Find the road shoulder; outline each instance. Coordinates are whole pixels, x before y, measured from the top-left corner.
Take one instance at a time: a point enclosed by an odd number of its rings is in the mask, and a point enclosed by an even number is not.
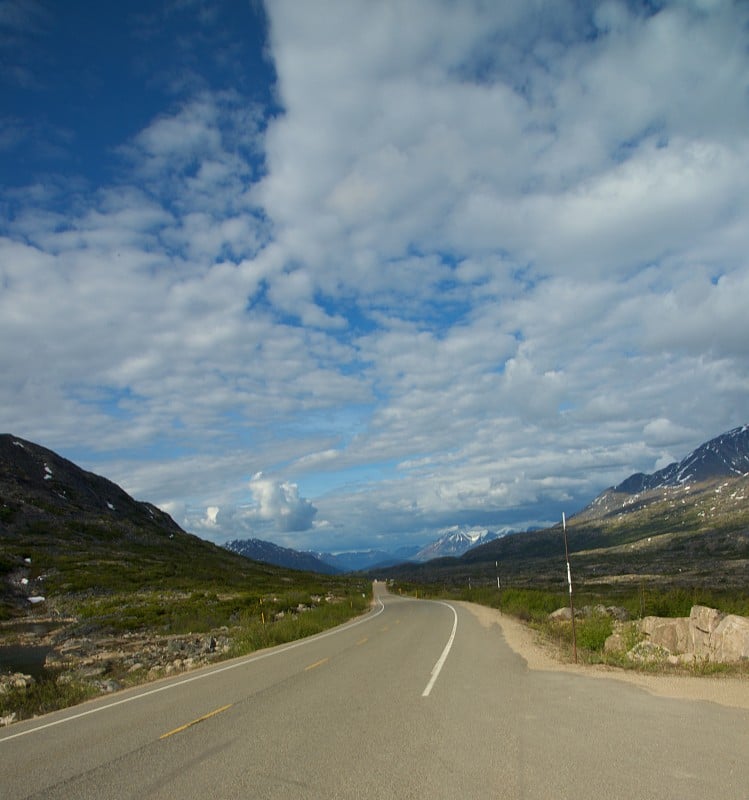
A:
[[[734,708],[749,709],[749,681],[739,678],[715,676],[696,677],[690,676],[652,675],[598,665],[579,665],[564,663],[553,648],[540,643],[535,632],[515,618],[501,614],[498,610],[467,602],[458,603],[468,610],[486,627],[499,626],[505,640],[512,650],[522,657],[530,670],[563,671],[594,677],[619,680],[633,684],[657,696],[707,701]]]

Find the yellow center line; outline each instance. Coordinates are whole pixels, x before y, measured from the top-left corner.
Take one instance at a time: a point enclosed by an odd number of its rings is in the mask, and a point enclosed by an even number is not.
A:
[[[361,645],[365,644],[368,640],[368,637],[364,637],[358,641],[357,644],[357,645]]]
[[[305,667],[305,671],[308,671],[318,667],[324,664],[329,661],[329,658],[324,658],[316,662]]]
[[[179,727],[161,735],[159,738],[164,739],[181,732],[195,725],[231,708],[233,704],[228,704],[204,715]]]

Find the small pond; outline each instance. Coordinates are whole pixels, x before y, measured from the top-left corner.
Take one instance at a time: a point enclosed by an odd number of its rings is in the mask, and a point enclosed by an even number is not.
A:
[[[0,673],[19,672],[30,675],[38,679],[44,675],[44,668],[45,658],[52,648],[46,645],[24,644],[2,644],[4,634],[12,635],[23,634],[25,638],[30,635],[34,637],[42,637],[63,626],[59,621],[32,621],[3,625],[0,629]]]
[[[46,656],[53,648],[46,646],[33,646],[11,645],[9,646],[0,646],[0,672],[20,672],[38,679],[44,676],[44,667]]]

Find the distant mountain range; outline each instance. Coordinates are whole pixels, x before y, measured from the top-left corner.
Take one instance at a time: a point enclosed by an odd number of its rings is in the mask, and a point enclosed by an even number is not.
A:
[[[255,538],[241,540],[237,539],[225,543],[224,548],[253,560],[293,569],[328,574],[334,574],[343,571],[335,566],[322,560],[311,553],[302,552],[289,548],[282,547],[270,542]]]
[[[636,510],[660,498],[659,490],[695,484],[724,477],[733,477],[749,474],[749,426],[742,426],[727,432],[703,444],[679,462],[675,462],[652,474],[635,473],[616,486],[608,488],[587,507],[571,517],[578,521],[591,520],[613,514]],[[454,526],[444,531],[437,539],[420,548],[403,548],[393,553],[379,550],[370,550],[335,554],[327,553],[301,553],[256,539],[234,541],[226,545],[230,549],[253,559],[291,568],[348,572],[386,568],[405,563],[422,563],[441,558],[457,558],[471,553],[476,549],[512,533],[509,529],[494,531],[485,528]]]
[[[393,552],[388,552],[376,549],[371,549],[360,551],[351,551],[334,554],[330,553],[314,553],[318,558],[344,572],[360,571],[397,564],[413,559],[418,551],[418,547],[402,547]]]
[[[416,555],[414,560],[421,562],[428,561],[435,558],[459,556],[475,547],[506,535],[506,530],[500,533],[491,531],[485,528],[463,528],[459,526],[453,526],[443,533],[439,538],[420,549]]]
[[[336,554],[321,552],[302,552],[278,546],[270,542],[258,539],[233,540],[224,545],[227,549],[255,560],[289,568],[331,573],[362,571],[389,567],[406,562],[424,562],[435,558],[459,556],[474,547],[505,535],[507,531],[497,533],[484,528],[466,528],[454,525],[435,540],[420,548],[416,546],[400,548],[393,552],[378,550],[351,551]]]

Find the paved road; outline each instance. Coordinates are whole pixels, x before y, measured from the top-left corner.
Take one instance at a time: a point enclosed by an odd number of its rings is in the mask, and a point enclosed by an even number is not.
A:
[[[485,629],[464,606],[391,597],[377,584],[378,606],[368,617],[318,637],[19,724],[0,731],[0,797],[87,800],[174,798],[274,798],[527,798],[580,799],[749,798],[749,712],[703,703],[656,698],[624,683],[561,673],[527,671],[525,662],[507,647],[497,626]]]

